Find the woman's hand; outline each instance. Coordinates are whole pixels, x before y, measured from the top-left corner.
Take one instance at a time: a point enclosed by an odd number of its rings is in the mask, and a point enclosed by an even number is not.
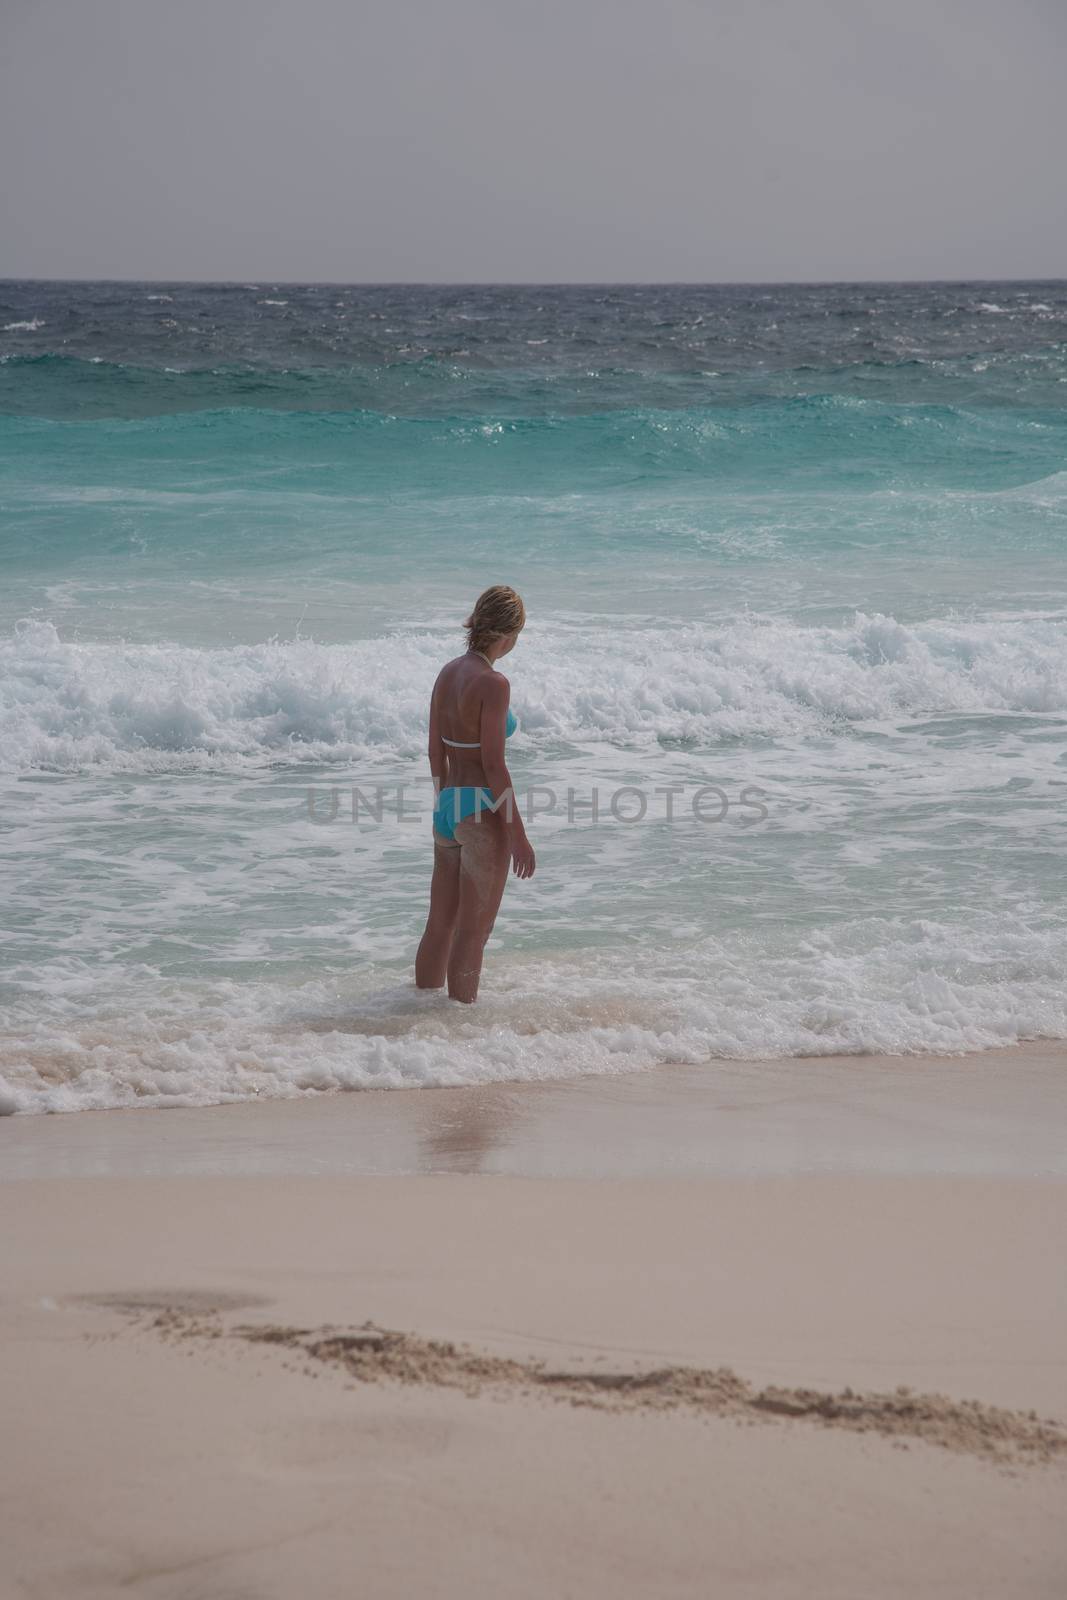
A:
[[[515,875],[521,879],[533,877],[536,865],[535,853],[527,837],[524,835],[520,838],[514,839],[512,845],[512,864]]]

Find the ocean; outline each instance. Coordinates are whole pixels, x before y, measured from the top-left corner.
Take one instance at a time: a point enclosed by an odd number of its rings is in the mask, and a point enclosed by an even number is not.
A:
[[[0,1010],[0,1105],[25,1111],[202,1104],[325,1091],[568,1076],[730,1058],[958,1052],[1067,1033],[1067,291],[1065,282],[791,286],[353,287],[259,284],[0,283],[0,756],[6,889]],[[501,581],[523,593],[529,624],[505,666],[520,727],[508,750],[514,778],[533,803],[537,877],[507,890],[476,1009],[412,989],[412,964],[428,898],[432,796],[424,752],[428,691],[479,591]]]

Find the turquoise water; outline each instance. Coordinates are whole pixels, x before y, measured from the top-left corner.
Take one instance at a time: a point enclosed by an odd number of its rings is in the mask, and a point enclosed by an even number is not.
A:
[[[0,762],[9,886],[0,1032],[0,1095],[24,1109],[213,1101],[258,1094],[607,1071],[667,1060],[862,1051],[955,1051],[1041,1035],[1067,1038],[1064,796],[1067,785],[1067,284],[477,289],[9,284],[0,287]],[[524,593],[531,623],[506,667],[521,725],[512,767],[520,787],[538,785],[538,877],[508,890],[477,1012],[410,989],[430,866],[424,745],[427,690],[478,590],[500,580]],[[380,821],[352,817],[352,787],[391,792]]]

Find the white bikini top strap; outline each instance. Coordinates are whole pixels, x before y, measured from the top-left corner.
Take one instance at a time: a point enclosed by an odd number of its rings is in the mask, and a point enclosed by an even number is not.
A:
[[[442,736],[442,743],[453,748],[480,748],[480,741],[468,742],[451,740]]]

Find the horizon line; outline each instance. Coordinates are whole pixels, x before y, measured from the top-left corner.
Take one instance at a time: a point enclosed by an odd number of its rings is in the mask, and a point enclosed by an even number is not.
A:
[[[1067,276],[1011,276],[867,278],[861,277],[832,278],[624,279],[393,279],[273,278],[269,275],[259,275],[276,287],[484,289],[489,288],[733,288],[766,287],[770,288],[933,285],[1010,283],[1029,284],[1067,283]],[[247,278],[223,277],[64,276],[0,275],[0,284],[27,283],[58,284],[163,284],[190,287],[246,287]]]

